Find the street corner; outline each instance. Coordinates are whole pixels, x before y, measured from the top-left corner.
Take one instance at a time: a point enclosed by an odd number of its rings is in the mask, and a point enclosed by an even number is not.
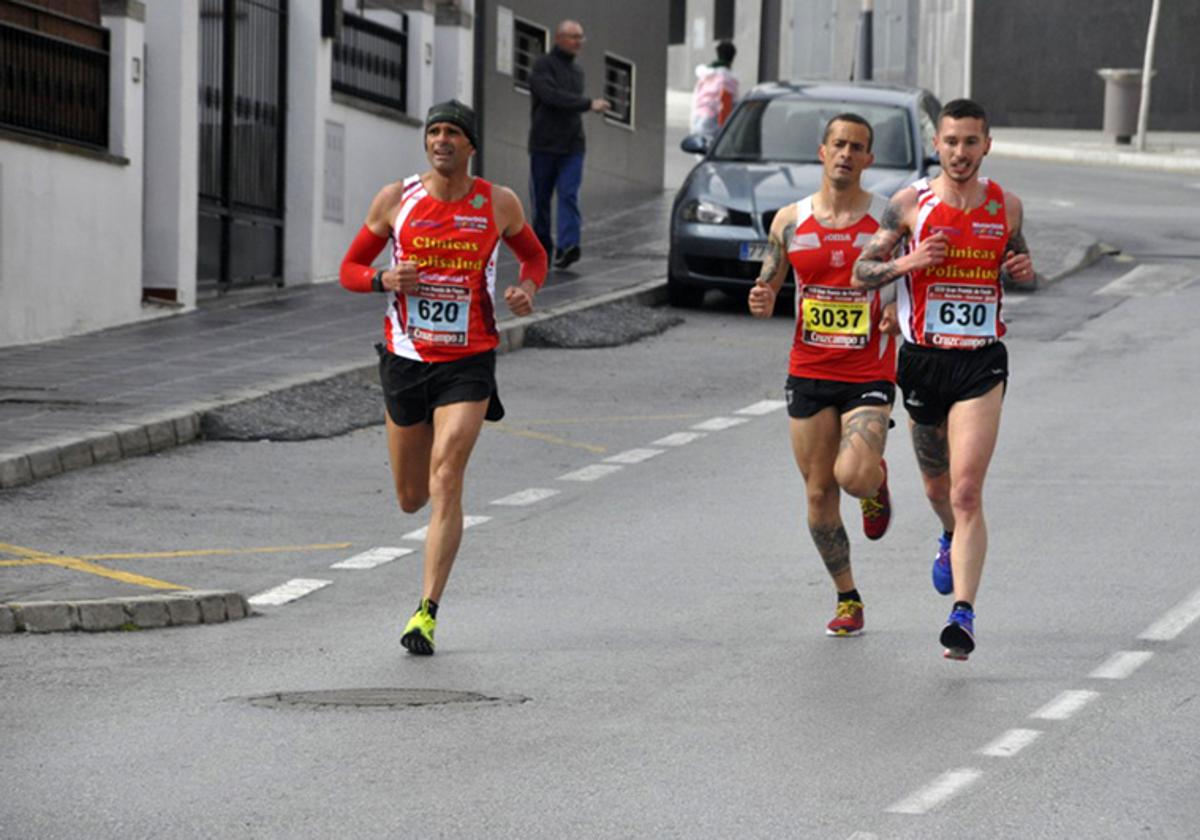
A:
[[[0,635],[22,633],[134,631],[203,624],[217,624],[249,617],[254,612],[243,594],[224,590],[195,590],[153,595],[60,601],[34,601],[0,603]]]

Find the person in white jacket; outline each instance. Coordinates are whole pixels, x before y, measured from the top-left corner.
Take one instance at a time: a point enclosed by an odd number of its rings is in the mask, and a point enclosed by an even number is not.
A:
[[[696,68],[697,80],[693,91],[691,125],[691,133],[713,136],[728,119],[738,95],[738,79],[732,74],[731,66],[736,53],[736,48],[731,41],[721,41],[716,46],[717,60],[707,65],[701,65]]]

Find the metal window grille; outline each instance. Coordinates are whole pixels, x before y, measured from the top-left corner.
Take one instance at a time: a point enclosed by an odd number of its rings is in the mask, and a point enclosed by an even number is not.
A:
[[[607,121],[632,128],[634,124],[634,96],[635,66],[631,61],[606,52],[605,59],[604,96],[611,106],[610,110],[604,113]]]
[[[513,75],[515,87],[519,90],[529,91],[529,78],[534,62],[548,50],[548,30],[531,23],[515,18],[514,23],[513,52]]]
[[[407,65],[408,56],[407,15],[401,19],[401,29],[395,29],[350,13],[344,13],[340,39],[333,41],[333,74],[332,86],[334,90],[365,99],[402,111],[406,111]]]
[[[110,64],[109,31],[100,27],[86,26],[98,34],[101,47],[89,47],[0,21],[0,125],[26,133],[103,149],[107,148],[109,137],[109,90]]]

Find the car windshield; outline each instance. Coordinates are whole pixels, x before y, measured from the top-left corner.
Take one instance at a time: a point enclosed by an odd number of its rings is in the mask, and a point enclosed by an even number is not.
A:
[[[873,149],[876,167],[914,168],[911,132],[907,110],[896,106],[795,97],[779,97],[746,102],[735,113],[713,150],[712,159],[730,161],[767,161],[815,163],[823,129],[831,118],[843,112],[857,113],[868,121],[874,131]]]

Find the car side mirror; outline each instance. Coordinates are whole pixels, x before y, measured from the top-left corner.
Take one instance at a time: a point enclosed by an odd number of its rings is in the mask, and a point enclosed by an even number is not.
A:
[[[924,164],[927,169],[932,167],[939,166],[940,168],[940,158],[935,154],[925,156]]]
[[[710,139],[706,135],[698,134],[689,134],[681,140],[680,148],[685,152],[696,154],[706,154],[709,149]]]

